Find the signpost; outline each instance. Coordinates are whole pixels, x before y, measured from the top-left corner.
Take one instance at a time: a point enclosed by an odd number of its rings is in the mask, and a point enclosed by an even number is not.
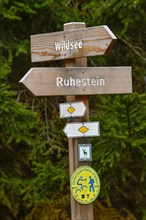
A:
[[[69,166],[71,181],[71,220],[93,220],[93,202],[99,194],[100,186],[100,181],[97,173],[90,167],[92,158],[91,146],[89,143],[88,137],[96,137],[100,135],[99,126],[99,122],[89,122],[89,110],[88,95],[103,94],[119,94],[132,93],[132,84],[131,67],[87,67],[87,57],[89,56],[106,55],[111,49],[116,41],[116,37],[106,25],[86,28],[83,22],[77,22],[73,23],[68,23],[64,24],[64,31],[52,33],[31,36],[31,56],[32,62],[37,62],[59,60],[65,60],[65,67],[53,68],[31,68],[27,73],[20,81],[34,96],[54,96],[67,95],[67,103],[60,104],[60,118],[80,117],[77,122],[75,120],[71,123],[67,123],[64,129],[64,133],[67,135],[69,144]],[[84,181],[84,185],[80,184]]]
[[[72,195],[70,195],[71,201],[71,219],[74,220],[74,219],[79,220],[92,220],[94,219],[93,210],[93,203],[91,203],[85,206],[77,202]],[[77,155],[78,155],[78,144],[85,143],[89,143],[89,141],[87,137],[85,138],[86,137],[82,138],[70,138],[68,139],[69,151],[69,165],[70,179],[74,172],[79,166],[84,165],[82,161],[82,164],[79,163]],[[82,120],[87,121],[89,121],[89,111],[88,96],[86,95],[81,95],[83,96],[78,95],[76,96],[67,96],[67,102],[76,101],[83,101],[85,105],[87,110],[86,109],[85,115],[84,115]],[[69,59],[65,60],[65,66],[68,67],[86,67],[87,65],[87,58],[76,58],[72,59]],[[73,29],[80,29],[85,28],[85,23],[81,22],[82,23],[68,23],[64,24],[64,30],[67,30],[71,32],[75,30]],[[91,164],[91,162],[86,162],[85,164],[90,166]]]
[[[116,38],[115,36],[108,27],[109,26],[104,25],[104,26],[91,27],[87,28],[83,28],[68,30],[52,33],[43,34],[37,35],[32,35],[31,38],[31,56],[32,62],[50,61],[57,60],[71,59],[72,58],[92,56],[101,55],[107,54],[110,50],[115,42]]]
[[[76,117],[80,117],[84,116],[86,109],[86,107],[83,102],[72,102],[68,103],[62,103],[59,105],[60,111],[60,118],[67,118]]]
[[[132,93],[132,80],[131,67],[72,67],[66,68],[68,67],[50,68],[45,67],[43,68],[31,68],[26,74],[20,81],[23,85],[29,89],[31,93],[32,93],[36,96],[44,96],[79,95],[84,95],[107,94],[113,94]]]
[[[64,132],[68,138],[72,138],[85,137],[96,137],[100,135],[99,126],[99,122],[75,122],[71,123],[67,123],[63,131],[64,131]]]

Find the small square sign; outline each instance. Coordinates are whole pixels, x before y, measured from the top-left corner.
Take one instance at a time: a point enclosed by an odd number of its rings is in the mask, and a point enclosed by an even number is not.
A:
[[[92,153],[91,144],[78,144],[78,157],[79,161],[92,161]]]

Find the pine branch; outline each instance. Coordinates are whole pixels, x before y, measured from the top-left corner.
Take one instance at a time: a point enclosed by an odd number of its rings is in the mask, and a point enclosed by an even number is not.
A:
[[[125,45],[129,47],[132,52],[139,58],[141,62],[146,63],[146,58],[142,56],[141,52],[140,54],[139,51],[135,48],[137,47],[135,47],[129,43],[129,42],[122,38],[118,36],[118,37]]]

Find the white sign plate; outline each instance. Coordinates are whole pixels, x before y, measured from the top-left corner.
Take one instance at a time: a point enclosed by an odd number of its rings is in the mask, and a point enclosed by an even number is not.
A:
[[[92,161],[92,153],[91,144],[78,144],[78,157],[79,161]]]
[[[100,135],[99,126],[99,122],[75,122],[71,123],[67,123],[63,131],[64,131],[64,132],[68,138],[86,137],[93,137],[98,136]]]
[[[62,103],[59,105],[60,111],[60,118],[65,118],[76,117],[80,117],[84,116],[86,109],[86,107],[83,102],[73,102],[69,103]]]

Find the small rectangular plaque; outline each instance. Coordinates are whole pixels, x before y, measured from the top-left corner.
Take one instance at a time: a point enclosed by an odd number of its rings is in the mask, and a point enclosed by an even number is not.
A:
[[[92,161],[92,153],[91,144],[78,144],[78,160],[81,161]]]

